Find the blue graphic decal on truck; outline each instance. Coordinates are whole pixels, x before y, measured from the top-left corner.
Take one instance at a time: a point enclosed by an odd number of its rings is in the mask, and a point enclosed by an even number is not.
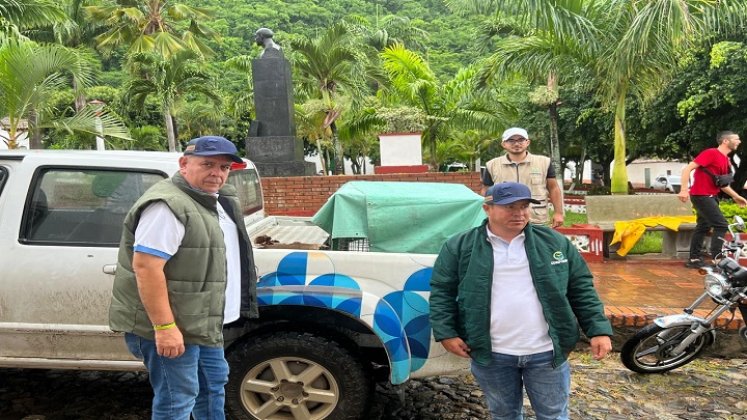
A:
[[[403,290],[392,291],[381,298],[362,292],[358,281],[344,274],[332,272],[309,278],[308,266],[310,252],[293,252],[283,257],[277,267],[277,271],[262,276],[258,284],[258,297],[260,305],[306,305],[332,309],[348,313],[366,323],[381,340],[387,352],[391,365],[391,382],[397,384],[407,380],[411,372],[417,371],[425,364],[430,350],[431,332],[428,316],[428,307],[427,296],[432,268],[426,268],[415,271],[404,282]],[[365,313],[373,313],[373,321],[361,316],[364,307],[370,307]]]

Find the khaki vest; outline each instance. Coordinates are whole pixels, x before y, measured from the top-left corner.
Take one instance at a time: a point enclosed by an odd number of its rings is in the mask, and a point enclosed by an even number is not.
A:
[[[209,346],[219,346],[223,344],[222,332],[227,278],[225,248],[217,214],[217,200],[214,196],[190,189],[181,175],[176,174],[173,178],[159,182],[147,191],[135,204],[125,219],[112,295],[109,324],[113,331],[129,332],[148,339],[154,339],[153,328],[141,301],[132,264],[135,228],[142,212],[151,202],[164,201],[185,227],[185,235],[177,252],[169,259],[164,268],[170,304],[178,327],[184,336],[185,343]],[[251,317],[256,316],[256,282],[250,245],[240,214],[238,201],[231,186],[226,186],[219,194],[229,199],[232,208],[226,208],[226,212],[231,212],[239,230],[239,240],[242,251],[241,278],[242,316]]]
[[[518,182],[527,185],[530,189],[533,198],[541,202],[541,204],[530,204],[530,222],[536,224],[547,224],[548,220],[548,204],[547,173],[550,163],[549,157],[527,153],[526,158],[520,162],[513,162],[505,155],[492,159],[486,163],[486,169],[490,174],[494,184],[505,182]]]

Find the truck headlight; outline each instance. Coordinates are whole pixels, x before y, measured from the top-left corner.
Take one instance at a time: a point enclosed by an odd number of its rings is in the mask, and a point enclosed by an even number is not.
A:
[[[712,273],[706,275],[704,280],[707,293],[713,297],[720,297],[724,291],[728,286],[725,278],[720,275]]]

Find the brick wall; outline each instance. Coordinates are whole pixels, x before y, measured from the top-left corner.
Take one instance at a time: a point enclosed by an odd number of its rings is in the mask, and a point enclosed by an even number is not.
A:
[[[401,182],[434,182],[463,184],[479,194],[481,184],[478,172],[456,172],[446,173],[431,172],[427,173],[407,174],[386,174],[364,175],[286,177],[262,178],[262,184],[266,215],[312,216],[340,186],[349,181],[378,181]]]

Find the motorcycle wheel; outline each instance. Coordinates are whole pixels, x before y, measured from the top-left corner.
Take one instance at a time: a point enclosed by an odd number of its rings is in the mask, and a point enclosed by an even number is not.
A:
[[[623,345],[620,355],[622,363],[630,370],[640,373],[662,373],[682,366],[692,361],[707,347],[713,342],[711,333],[702,334],[679,355],[672,355],[671,350],[680,344],[690,333],[690,325],[682,325],[664,329],[655,324],[650,324],[639,331]]]

